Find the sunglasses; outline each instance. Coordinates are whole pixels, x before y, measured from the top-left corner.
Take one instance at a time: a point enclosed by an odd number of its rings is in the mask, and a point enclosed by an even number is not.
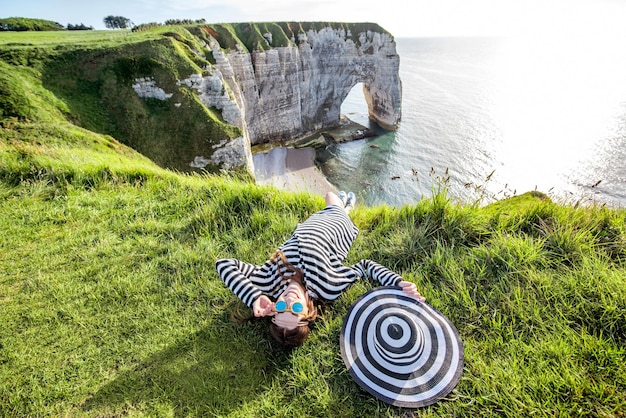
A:
[[[290,306],[289,307],[285,301],[277,301],[273,309],[273,311],[281,313],[284,312],[290,312],[294,314],[299,314],[303,313],[304,309],[304,305],[300,302],[295,302]]]

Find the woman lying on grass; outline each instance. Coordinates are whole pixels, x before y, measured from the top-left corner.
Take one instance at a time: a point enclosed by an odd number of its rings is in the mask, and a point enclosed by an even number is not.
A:
[[[421,302],[425,300],[413,283],[405,281],[397,274],[372,260],[363,260],[347,268],[342,263],[359,231],[348,215],[355,202],[355,194],[342,192],[337,195],[329,191],[325,197],[327,206],[298,225],[292,236],[261,267],[234,259],[221,259],[216,262],[216,268],[221,279],[253,312],[256,317],[272,316],[270,332],[274,339],[287,346],[301,345],[309,334],[309,322],[317,318],[317,303],[336,300],[350,284],[363,277],[369,277],[386,286],[401,286],[404,293]]]

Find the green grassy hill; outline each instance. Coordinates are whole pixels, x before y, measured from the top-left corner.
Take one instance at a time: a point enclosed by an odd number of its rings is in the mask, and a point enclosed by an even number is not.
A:
[[[88,38],[52,38],[49,33],[27,45],[0,47],[0,383],[0,416],[217,416],[396,417],[419,416],[587,416],[624,417],[626,403],[626,211],[604,207],[578,207],[556,202],[539,193],[529,193],[486,206],[456,203],[446,195],[445,184],[435,185],[433,197],[403,208],[357,207],[352,216],[361,231],[346,262],[369,258],[385,264],[418,285],[430,304],[449,317],[458,329],[465,346],[465,369],[460,383],[447,399],[415,412],[391,407],[364,393],[351,378],[340,358],[339,338],[342,320],[352,302],[375,284],[360,282],[324,311],[306,344],[290,352],[277,346],[268,335],[266,321],[237,322],[231,317],[244,309],[217,276],[213,264],[218,257],[233,257],[260,264],[290,235],[297,223],[323,206],[323,197],[292,193],[255,185],[249,178],[224,174],[185,174],[161,168],[143,155],[121,143],[111,122],[101,114],[102,105],[96,102],[106,71],[87,76],[61,74],[75,63],[103,63],[102,46],[127,51],[175,44],[175,37],[155,32],[120,35],[88,33]],[[86,96],[69,87],[60,88],[61,83],[85,83]],[[109,71],[135,71],[118,63],[104,66]],[[144,108],[146,117],[165,110]],[[196,65],[186,60],[168,67]],[[128,42],[125,36],[138,36],[139,42]],[[82,42],[94,48],[77,47]]]
[[[19,33],[0,33],[0,62],[2,73],[0,77],[0,112],[6,117],[14,117],[20,120],[44,120],[52,114],[91,131],[112,136],[148,156],[162,166],[181,170],[189,169],[187,155],[197,151],[196,155],[225,139],[241,136],[240,129],[223,122],[220,110],[204,106],[192,92],[177,85],[176,81],[192,74],[202,74],[204,67],[210,64],[211,55],[195,36],[181,26],[136,33],[125,31],[90,31]],[[134,80],[143,77],[150,77],[162,88],[174,94],[169,101],[139,98],[132,87]],[[209,171],[220,167],[208,166]]]
[[[3,31],[57,31],[64,30],[63,26],[56,22],[42,19],[22,18],[13,17],[11,18],[0,18],[0,32]]]

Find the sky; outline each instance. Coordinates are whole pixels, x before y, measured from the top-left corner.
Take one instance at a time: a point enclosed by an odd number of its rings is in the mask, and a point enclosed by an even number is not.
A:
[[[396,37],[449,36],[466,36],[561,35],[594,36],[598,34],[621,36],[626,35],[626,0],[107,0],[103,1],[83,0],[0,0],[0,18],[17,17],[37,18],[55,21],[63,25],[80,23],[99,29],[104,29],[103,18],[110,15],[126,17],[136,24],[155,22],[162,23],[169,19],[205,19],[209,23],[254,22],[267,21],[315,21],[376,22]]]

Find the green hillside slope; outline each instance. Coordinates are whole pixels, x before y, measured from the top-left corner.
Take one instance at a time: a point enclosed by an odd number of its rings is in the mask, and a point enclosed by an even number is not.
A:
[[[192,92],[176,86],[176,81],[189,75],[203,72],[202,68],[210,63],[191,50],[203,50],[198,40],[182,27],[168,30],[156,30],[149,33],[128,34],[109,39],[105,33],[99,38],[90,31],[81,37],[71,33],[58,33],[34,38],[32,43],[25,42],[25,34],[18,43],[15,33],[9,35],[13,41],[0,46],[0,63],[3,67],[0,90],[9,94],[0,100],[0,112],[5,116],[36,121],[49,119],[49,115],[61,116],[68,122],[94,132],[112,136],[127,145],[145,154],[161,166],[188,170],[183,157],[196,149],[242,135],[239,129],[224,122],[218,109],[205,107]],[[161,87],[173,92],[172,100],[140,99],[132,88],[133,79],[150,76]],[[207,167],[214,171],[220,167]]]
[[[145,140],[134,123],[168,116],[156,103],[116,103],[106,93],[118,87],[117,78],[140,74],[144,65],[163,69],[163,84],[197,65],[183,44],[189,30],[167,29],[177,36],[154,32],[109,38],[107,33],[50,44],[50,33],[40,38],[41,44],[0,47],[0,329],[0,415],[9,417],[42,416],[100,417],[105,416],[218,416],[241,417],[276,416],[327,417],[556,416],[623,417],[626,410],[626,210],[555,203],[540,193],[529,193],[486,206],[456,203],[446,195],[445,182],[433,185],[433,197],[403,208],[357,206],[352,217],[361,231],[345,263],[367,258],[381,262],[416,284],[429,302],[457,326],[465,347],[465,366],[461,382],[448,398],[418,412],[391,407],[369,396],[352,380],[340,357],[339,332],[349,306],[374,283],[362,281],[325,309],[304,345],[290,352],[276,345],[267,333],[267,321],[236,321],[247,311],[219,280],[213,263],[223,256],[260,264],[290,235],[296,224],[324,205],[322,197],[281,191],[233,174],[186,174],[164,169],[122,142],[116,134]],[[188,100],[192,113],[216,121],[212,129],[231,135],[218,116]],[[128,60],[134,51],[161,51],[156,60]],[[111,115],[127,115],[130,127],[116,126]]]

